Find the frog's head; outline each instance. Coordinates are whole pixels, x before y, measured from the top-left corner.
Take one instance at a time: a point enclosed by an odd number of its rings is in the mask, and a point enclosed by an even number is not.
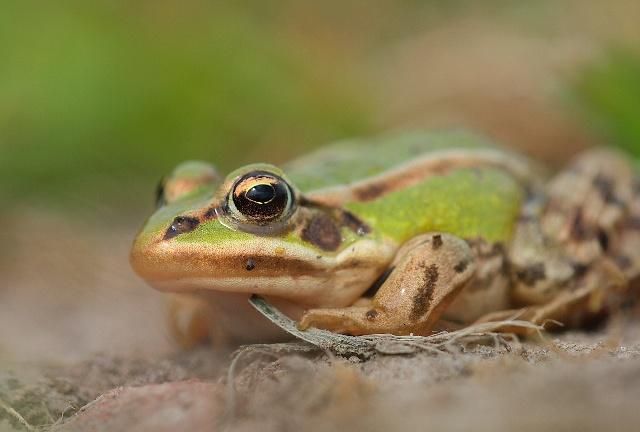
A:
[[[374,280],[388,262],[392,253],[392,246],[379,239],[366,223],[344,209],[323,205],[305,198],[279,168],[265,164],[247,165],[222,179],[210,165],[199,162],[188,162],[179,166],[165,182],[159,193],[159,207],[136,238],[131,255],[131,262],[136,272],[156,288],[166,291],[212,290],[272,295],[310,304],[322,303],[342,304],[353,300]]]

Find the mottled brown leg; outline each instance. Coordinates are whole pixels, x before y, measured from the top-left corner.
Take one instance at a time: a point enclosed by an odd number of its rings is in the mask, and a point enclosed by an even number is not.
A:
[[[581,155],[549,183],[546,201],[533,196],[525,206],[525,212],[510,250],[512,271],[514,303],[528,306],[520,317],[539,324],[551,318],[567,324],[579,324],[582,318],[600,313],[612,304],[613,299],[622,295],[630,280],[640,274],[640,199],[637,176],[626,158],[614,152],[596,149]],[[504,311],[498,315],[483,316],[482,321],[495,320],[513,311]]]
[[[577,279],[571,287],[562,291],[550,301],[544,304],[516,309],[499,311],[485,315],[476,321],[476,323],[493,322],[515,319],[527,321],[547,328],[555,322],[568,325],[579,325],[587,317],[593,316],[601,312],[606,305],[608,297],[626,286],[626,278],[616,265],[608,261],[602,261],[594,266],[584,277]],[[528,334],[532,332],[531,328],[512,326],[506,326],[499,331],[521,334]]]
[[[471,278],[475,270],[474,256],[466,241],[448,234],[432,233],[423,235],[411,240],[400,249],[392,265],[393,269],[372,300],[370,305],[341,308],[313,309],[306,312],[300,320],[299,327],[303,329],[314,327],[330,330],[335,332],[356,335],[380,333],[405,334],[427,334],[432,329],[444,310]]]

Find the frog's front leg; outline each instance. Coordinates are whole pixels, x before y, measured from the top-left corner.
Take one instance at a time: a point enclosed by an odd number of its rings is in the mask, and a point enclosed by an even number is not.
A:
[[[301,319],[299,325],[301,329],[316,327],[340,333],[356,335],[380,333],[405,334],[425,334],[430,331],[445,309],[471,278],[475,270],[474,256],[467,242],[450,234],[440,233],[430,233],[414,238],[401,247],[391,265],[391,271],[373,298],[369,305],[340,308],[312,309],[306,312]]]
[[[169,295],[168,310],[169,329],[175,341],[182,347],[188,349],[200,344],[206,343],[212,339],[217,342],[215,332],[212,331],[213,325],[213,314],[210,305],[204,298],[190,294],[173,294]]]

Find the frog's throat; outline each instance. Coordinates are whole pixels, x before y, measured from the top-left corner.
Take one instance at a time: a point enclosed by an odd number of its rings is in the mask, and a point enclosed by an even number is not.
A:
[[[465,168],[476,168],[489,167],[501,169],[507,172],[524,185],[531,185],[536,183],[536,178],[529,163],[517,155],[508,153],[503,150],[483,149],[474,150],[466,149],[446,150],[435,152],[397,166],[381,174],[347,185],[336,186],[309,192],[306,196],[311,200],[328,206],[341,207],[350,202],[372,201],[392,192],[415,185],[430,177],[445,175],[452,171]]]
[[[255,242],[229,242],[222,246],[160,241],[155,242],[143,250],[134,246],[130,261],[135,271],[157,289],[170,292],[188,292],[207,290],[268,295],[296,301],[308,305],[323,304],[346,305],[358,298],[384,270],[391,260],[397,248],[395,242],[366,239],[358,240],[347,248],[335,254],[323,254],[314,249],[295,244],[284,243],[275,238],[263,238]]]

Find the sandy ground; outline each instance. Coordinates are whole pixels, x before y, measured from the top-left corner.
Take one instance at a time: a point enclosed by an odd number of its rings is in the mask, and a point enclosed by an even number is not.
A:
[[[296,343],[271,347],[253,347],[233,357],[231,350],[203,348],[183,353],[173,345],[165,330],[163,298],[136,279],[127,266],[126,254],[133,230],[126,228],[102,234],[93,227],[68,224],[68,219],[22,214],[20,219],[29,223],[32,235],[11,237],[11,254],[3,257],[2,276],[7,283],[0,292],[0,430],[111,431],[213,430],[248,431],[355,429],[360,430],[433,429],[444,430],[636,430],[640,417],[636,402],[640,399],[640,320],[632,313],[593,333],[577,332],[548,336],[540,343],[493,342],[483,345],[453,345],[442,351],[420,353],[409,356],[379,356],[367,361],[337,358]],[[35,252],[55,239],[61,253],[43,254]]]

